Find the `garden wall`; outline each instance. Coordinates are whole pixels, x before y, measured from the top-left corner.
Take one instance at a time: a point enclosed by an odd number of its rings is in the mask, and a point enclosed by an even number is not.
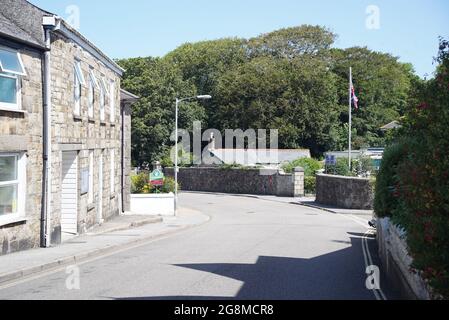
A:
[[[197,191],[223,193],[240,194],[273,195],[287,197],[304,196],[304,172],[301,168],[297,168],[293,174],[280,174],[278,170],[266,169],[226,169],[215,167],[193,167],[191,168],[180,168],[178,175],[178,179],[182,190],[191,191]],[[164,171],[167,176],[174,177],[174,168],[165,168]]]
[[[384,269],[389,281],[398,289],[402,297],[406,299],[411,299],[428,300],[433,298],[431,291],[425,281],[416,273],[410,272],[413,259],[409,256],[406,240],[406,236],[405,232],[401,230],[393,224],[389,218],[378,219],[377,228],[377,238],[379,250],[379,255]]]
[[[317,175],[316,196],[316,202],[321,204],[335,206],[340,208],[370,210],[373,208],[373,200],[374,196],[370,180],[371,179],[363,178],[338,176],[322,174]]]

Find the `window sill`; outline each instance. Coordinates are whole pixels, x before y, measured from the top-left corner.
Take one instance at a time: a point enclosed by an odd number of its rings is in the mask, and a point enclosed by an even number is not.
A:
[[[111,128],[112,127],[115,127],[116,125],[115,121],[114,123],[110,123]]]
[[[10,217],[5,216],[1,218],[0,219],[0,228],[2,228],[11,225],[20,223],[24,223],[28,221],[28,218],[24,217],[16,216],[18,215],[14,215]]]
[[[29,113],[25,110],[16,109],[12,109],[4,107],[1,107],[0,105],[0,111],[7,112],[17,113],[22,114],[27,114]]]
[[[88,212],[93,210],[97,207],[96,206],[93,202],[91,205],[90,203],[87,207],[87,210]]]
[[[79,115],[73,115],[74,122],[75,121],[82,121],[83,120],[81,116]]]
[[[100,125],[102,126],[106,126],[106,122],[104,121],[100,121]]]
[[[95,123],[96,122],[94,118],[90,118],[89,116],[88,121],[90,123]]]
[[[116,198],[116,193],[112,193],[114,194],[110,195],[110,199],[112,199]]]

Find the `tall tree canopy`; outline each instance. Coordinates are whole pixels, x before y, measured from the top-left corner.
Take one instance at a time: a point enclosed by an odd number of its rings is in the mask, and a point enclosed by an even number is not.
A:
[[[383,145],[385,138],[379,128],[403,115],[412,83],[417,79],[410,64],[402,64],[393,55],[372,51],[366,48],[332,49],[336,35],[324,27],[305,25],[297,27],[282,29],[250,39],[231,38],[185,44],[161,58],[135,58],[118,61],[126,70],[123,83],[124,88],[141,96],[141,101],[133,107],[133,160],[138,164],[158,159],[168,146],[173,124],[174,98],[202,94],[211,94],[214,98],[208,102],[183,104],[180,125],[184,128],[191,128],[193,120],[201,120],[210,128],[223,129],[280,129],[280,147],[290,148],[303,147],[309,148],[316,157],[328,150],[347,148],[348,94],[348,69],[353,66],[355,88],[360,100],[360,109],[354,112],[354,147]]]

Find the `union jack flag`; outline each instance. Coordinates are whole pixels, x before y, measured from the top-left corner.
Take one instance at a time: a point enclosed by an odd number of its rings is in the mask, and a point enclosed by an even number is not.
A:
[[[351,81],[351,100],[353,104],[354,105],[356,110],[358,110],[358,104],[359,100],[355,93],[355,91],[353,83]]]

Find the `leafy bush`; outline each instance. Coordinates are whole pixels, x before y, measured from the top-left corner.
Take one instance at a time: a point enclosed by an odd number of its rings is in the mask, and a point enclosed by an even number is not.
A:
[[[338,175],[343,176],[354,176],[354,175],[349,168],[348,162],[348,158],[337,158],[336,161],[336,165],[334,166],[326,166],[325,170],[326,174]],[[352,166],[353,168],[357,165],[356,160],[352,160]]]
[[[303,168],[305,172],[305,176],[310,177],[315,175],[316,171],[317,171],[323,168],[321,162],[315,159],[311,158],[300,158],[282,166],[282,169],[287,173],[292,173],[295,168],[297,167],[301,167]]]
[[[164,180],[164,185],[162,186],[160,191],[163,193],[174,193],[175,191],[175,186],[176,186],[174,178],[168,177],[167,176]],[[178,190],[180,190],[180,185],[178,182]]]
[[[355,158],[355,162],[352,168],[352,173],[357,176],[362,177],[368,177],[375,172],[374,171],[373,161],[370,157],[364,156],[363,155],[356,159]]]
[[[394,195],[394,189],[397,184],[397,168],[399,164],[404,158],[406,154],[406,142],[404,139],[387,147],[384,153],[380,170],[377,176],[375,191],[374,209],[378,217],[389,217],[394,209],[399,205],[397,199]]]
[[[233,164],[222,164],[218,167],[222,170],[241,169],[243,169],[246,168],[242,165],[235,163]]]
[[[449,152],[449,141],[447,130],[449,119],[449,42],[441,40],[439,62],[436,78],[421,84],[417,87],[413,99],[414,107],[407,111],[404,122],[404,127],[401,133],[408,140],[397,148],[403,148],[403,157],[400,150],[391,151],[389,162],[393,163],[398,162],[396,168],[383,164],[379,174],[380,178],[376,195],[377,209],[380,215],[390,214],[393,222],[406,230],[408,247],[413,260],[412,267],[428,282],[435,292],[444,298],[449,300]]]
[[[315,194],[316,192],[316,177],[314,176],[306,176],[304,179],[304,183],[305,193],[308,194]]]
[[[143,172],[136,175],[131,175],[131,194],[147,194],[162,193],[166,193],[175,192],[175,182],[173,178],[169,177],[165,177],[163,185],[159,187],[153,186],[149,181],[149,172]],[[181,188],[178,182],[178,190]]]
[[[139,194],[144,193],[144,189],[147,184],[148,186],[148,173],[143,172],[138,174],[131,176],[131,193],[134,194]]]

